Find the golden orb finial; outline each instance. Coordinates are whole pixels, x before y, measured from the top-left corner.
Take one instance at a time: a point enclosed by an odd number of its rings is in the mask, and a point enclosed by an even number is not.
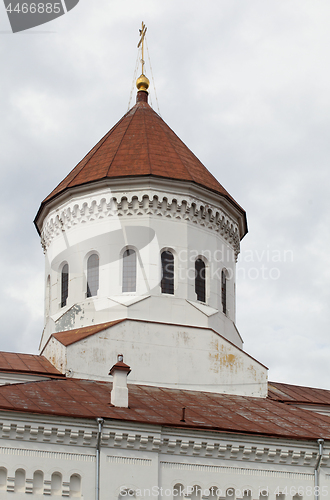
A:
[[[148,90],[150,83],[148,78],[143,74],[142,73],[138,79],[137,78],[136,85],[138,91],[143,91],[148,92]]]

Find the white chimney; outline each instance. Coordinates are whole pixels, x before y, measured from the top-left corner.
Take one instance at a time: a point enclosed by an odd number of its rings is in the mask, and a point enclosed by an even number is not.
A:
[[[113,387],[111,393],[111,404],[117,407],[128,408],[128,399],[127,376],[131,372],[130,367],[123,362],[123,355],[119,354],[117,358],[117,363],[110,369],[109,375],[113,375]]]

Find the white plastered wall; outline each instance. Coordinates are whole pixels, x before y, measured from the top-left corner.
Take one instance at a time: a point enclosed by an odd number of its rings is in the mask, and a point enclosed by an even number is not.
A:
[[[157,323],[148,323],[141,321],[127,320],[68,346],[65,355],[60,358],[66,360],[66,366],[54,365],[59,369],[70,374],[74,377],[110,381],[109,370],[116,362],[117,354],[123,354],[125,363],[131,367],[131,372],[128,378],[129,383],[143,384],[162,387],[259,397],[267,397],[267,368],[215,332],[208,329]],[[63,346],[53,337],[43,352],[44,356],[53,362]]]
[[[123,497],[145,500],[162,498],[174,500],[173,490],[175,485],[181,484],[186,490],[196,485],[204,492],[198,498],[210,498],[208,490],[214,485],[219,491],[215,498],[226,498],[225,491],[233,488],[232,500],[243,498],[243,490],[250,490],[252,499],[276,500],[280,498],[294,500],[296,491],[302,493],[303,500],[313,498],[314,480],[314,469],[317,459],[317,441],[293,440],[231,433],[207,432],[190,429],[163,428],[157,425],[147,425],[105,420],[102,432],[100,466],[100,500],[120,500],[120,492],[130,490],[132,496]],[[97,424],[95,420],[74,419],[27,414],[12,414],[7,412],[0,414],[1,460],[0,472],[4,471],[6,475],[0,473],[0,498],[29,499],[36,500],[44,495],[54,497],[72,497],[90,500],[95,498]],[[320,471],[320,497],[324,500],[329,500],[329,448],[326,444]],[[70,491],[70,477],[74,474],[81,476],[81,490],[77,495]],[[25,479],[21,492],[15,491],[15,472],[19,469],[25,472]],[[43,473],[41,493],[33,493],[35,470]],[[60,493],[52,491],[52,476],[54,472],[61,474]],[[260,491],[268,491],[268,496],[260,497]],[[196,498],[193,494],[186,494],[185,498]],[[162,487],[163,495],[157,494]],[[278,498],[277,492],[285,496]]]

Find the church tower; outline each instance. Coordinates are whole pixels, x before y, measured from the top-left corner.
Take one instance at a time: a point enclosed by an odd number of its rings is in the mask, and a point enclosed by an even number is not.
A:
[[[39,350],[61,371],[79,378],[109,379],[108,372],[120,352],[132,370],[128,380],[133,383],[257,396],[266,396],[267,369],[242,350],[242,340],[235,324],[235,298],[236,264],[241,240],[247,232],[246,213],[241,207],[152,108],[148,103],[149,79],[142,73],[138,79],[136,104],[98,143],[41,204],[35,220],[45,254],[45,325]]]

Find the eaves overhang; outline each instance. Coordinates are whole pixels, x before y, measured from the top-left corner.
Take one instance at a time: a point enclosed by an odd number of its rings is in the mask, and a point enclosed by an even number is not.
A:
[[[196,196],[198,190],[198,195],[210,197],[215,204],[222,204],[238,222],[240,233],[240,239],[241,241],[248,232],[247,216],[245,210],[228,195],[222,194],[194,181],[173,179],[152,174],[126,177],[120,176],[110,179],[107,177],[94,181],[87,182],[78,186],[69,187],[42,202],[35,217],[34,222],[37,232],[41,236],[43,221],[51,210],[55,209],[71,196],[75,195],[84,194],[102,188],[108,188],[115,190],[121,187],[126,189],[131,186],[145,188],[152,186],[153,188],[158,187],[162,189],[168,185],[182,186],[184,192],[190,188]]]

